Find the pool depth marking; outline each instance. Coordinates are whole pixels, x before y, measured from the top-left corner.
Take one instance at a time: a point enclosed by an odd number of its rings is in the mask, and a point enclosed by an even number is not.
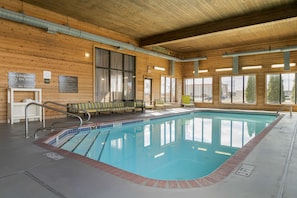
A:
[[[235,174],[238,175],[248,177],[251,175],[255,167],[256,166],[246,164],[242,164],[238,170],[237,170]]]
[[[64,157],[54,152],[49,152],[44,154],[46,155],[44,156],[48,156],[47,157],[52,159],[55,160],[59,160],[64,158]]]

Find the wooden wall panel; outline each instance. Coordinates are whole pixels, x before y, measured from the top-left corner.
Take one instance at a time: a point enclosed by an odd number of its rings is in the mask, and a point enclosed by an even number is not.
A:
[[[0,19],[1,30],[0,31],[0,72],[3,76],[0,79],[0,122],[7,122],[7,99],[8,77],[8,72],[29,73],[36,75],[36,88],[42,88],[43,92],[43,102],[48,101],[53,101],[65,104],[73,102],[80,102],[93,101],[94,85],[93,78],[94,74],[93,57],[94,46],[131,55],[136,56],[136,99],[143,99],[143,80],[145,76],[150,76],[153,80],[153,90],[160,90],[160,79],[161,75],[169,76],[169,61],[164,59],[134,52],[126,50],[119,51],[117,48],[98,43],[87,41],[82,39],[60,34],[49,34],[44,30]],[[59,93],[59,83],[58,81],[59,75],[72,76],[78,77],[78,93]],[[98,32],[95,26],[73,20],[68,19],[73,25],[78,27],[83,24],[84,29],[93,30],[90,32]],[[152,66],[157,65],[166,68],[165,72],[153,70],[150,74],[147,73],[148,66]],[[51,80],[49,84],[44,83],[43,75],[43,71],[51,71]],[[54,112],[50,110],[46,110],[46,117],[51,118],[65,116]],[[30,6],[24,6],[25,13],[41,12],[38,9]],[[121,36],[118,32],[110,37],[127,41],[131,38]],[[26,98],[33,98],[28,92],[27,94],[18,95],[16,100],[21,101]],[[181,69],[176,63],[176,74],[181,82]],[[56,15],[51,15],[50,20],[54,20],[53,17],[57,17],[56,22],[63,21],[63,17]],[[160,97],[160,91],[155,91],[152,99],[156,99]],[[22,5],[18,4],[12,4],[11,8],[20,11],[16,7]],[[85,58],[85,52],[90,53],[91,57]],[[99,29],[105,34],[112,32]],[[9,2],[3,1],[7,3],[4,7],[9,7]],[[129,43],[137,43],[135,40]]]
[[[1,105],[0,116],[0,121],[4,123],[7,119],[6,106],[7,100],[8,76],[8,72],[28,73],[35,74],[36,78],[36,88],[42,88],[43,92],[43,101],[55,101],[65,104],[70,102],[91,101],[93,97],[93,77],[92,79],[93,64],[92,57],[86,58],[84,55],[85,51],[92,52],[93,48],[93,43],[88,41],[59,34],[48,34],[44,31],[39,29],[3,20],[0,20],[0,24],[2,27],[0,33],[0,69],[3,76],[0,80]],[[77,76],[79,84],[78,87],[78,93],[59,93],[59,86],[58,81],[59,75],[72,76]],[[52,76],[50,84],[44,84],[43,71],[51,71]],[[33,98],[29,95],[17,95],[15,100],[20,101],[26,98]],[[47,116],[51,117],[62,116],[54,112],[46,111]]]
[[[175,72],[173,76],[170,75],[170,62],[167,60],[161,58],[155,57],[139,54],[137,54],[136,61],[137,70],[136,81],[136,92],[137,90],[136,97],[138,99],[143,99],[144,91],[143,93],[144,85],[144,78],[151,78],[152,80],[152,88],[154,91],[152,94],[152,100],[159,99],[160,97],[160,84],[161,76],[170,76],[176,78],[180,82],[179,85],[181,89],[182,68],[180,63],[175,63]],[[154,70],[154,66],[157,66],[165,68],[165,71],[162,71]],[[180,98],[182,93],[180,91],[179,98]]]

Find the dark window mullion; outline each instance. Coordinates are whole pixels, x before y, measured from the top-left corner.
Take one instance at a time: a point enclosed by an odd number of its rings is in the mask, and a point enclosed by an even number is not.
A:
[[[193,84],[192,89],[192,98],[193,96],[192,100],[194,101],[195,92],[194,91],[194,85],[195,87],[194,82],[195,82],[194,79],[196,78],[192,78],[192,86]]]
[[[295,89],[294,92],[295,90],[294,97],[294,102],[296,105],[296,98],[297,90],[296,81],[297,77],[297,73],[295,73],[295,78],[294,85]]]
[[[243,89],[242,94],[243,101],[242,101],[244,105],[245,101],[245,96],[244,98],[245,94],[245,88],[244,90],[245,86],[245,77],[247,76],[243,75],[243,80],[242,78],[243,82],[242,85],[243,83],[242,91]]]
[[[283,75],[279,74],[280,83],[279,84],[279,104],[282,104],[282,76]]]
[[[109,96],[109,101],[110,103],[112,99],[111,94],[111,53],[112,52],[108,51],[108,55],[109,61],[108,69],[109,83],[108,81],[109,87],[109,92],[110,98]]]
[[[231,77],[231,105],[233,102],[233,76],[229,76]]]
[[[202,100],[201,98],[201,103],[204,103],[204,87],[203,86],[204,82],[204,78],[201,78],[201,94]]]
[[[125,78],[124,80],[125,74],[125,70],[124,66],[125,62],[124,63],[125,59],[124,54],[122,54],[122,73],[121,71],[122,75],[122,91],[121,89],[122,93],[122,101],[124,98],[124,88],[125,90],[124,84]]]

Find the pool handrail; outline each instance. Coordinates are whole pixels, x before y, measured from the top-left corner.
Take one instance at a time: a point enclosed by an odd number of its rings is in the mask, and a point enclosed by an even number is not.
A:
[[[78,115],[64,111],[60,109],[55,108],[44,104],[42,104],[35,102],[30,102],[32,103],[28,103],[25,108],[25,138],[27,139],[29,138],[28,131],[28,121],[27,110],[29,106],[33,105],[38,106],[42,108],[42,114],[44,114],[43,112],[44,108],[50,109],[54,111],[62,113],[79,119],[80,123],[78,126],[78,127],[82,126],[83,122],[82,118]],[[42,115],[42,124],[44,129],[45,127],[45,122],[44,115]]]
[[[281,111],[287,108],[289,108],[290,116],[291,118],[292,116],[292,105],[288,105],[290,106],[284,106],[278,109],[276,113],[279,114],[280,112]]]
[[[68,105],[63,104],[52,101],[47,101],[43,103],[45,105],[49,103],[60,106],[65,107],[67,110],[68,106]],[[83,113],[87,114],[88,117],[86,121],[84,122],[89,122],[91,118],[91,115],[88,111],[81,109],[78,110],[85,112]],[[43,113],[43,118],[41,119],[45,120],[44,114]],[[46,125],[42,126],[45,127],[45,126]]]

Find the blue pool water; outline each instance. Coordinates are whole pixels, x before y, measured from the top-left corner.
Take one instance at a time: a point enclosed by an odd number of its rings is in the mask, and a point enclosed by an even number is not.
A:
[[[275,115],[209,112],[195,112],[197,113],[186,114],[164,118],[149,120],[128,124],[117,124],[113,127],[108,127],[91,130],[82,131],[71,137],[67,141],[60,145],[61,148],[113,166],[148,178],[162,180],[185,180],[196,179],[210,174],[248,142],[253,138],[275,119]]]

